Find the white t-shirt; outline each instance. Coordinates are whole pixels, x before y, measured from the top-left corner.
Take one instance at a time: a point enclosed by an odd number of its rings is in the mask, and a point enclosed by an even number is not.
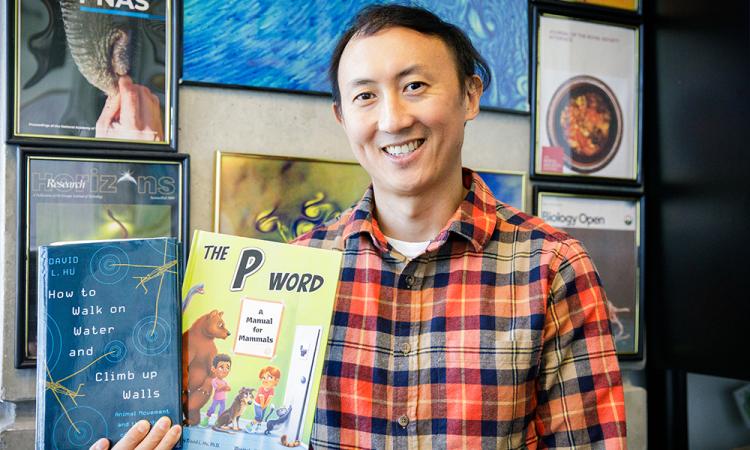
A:
[[[418,256],[423,253],[431,241],[415,242],[410,242],[399,240],[386,236],[385,237],[388,243],[394,248],[402,254],[410,259],[412,259]]]

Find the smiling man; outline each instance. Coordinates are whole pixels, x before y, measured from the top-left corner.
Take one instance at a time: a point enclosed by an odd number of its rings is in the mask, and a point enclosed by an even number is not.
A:
[[[372,184],[359,203],[333,220],[300,237],[295,244],[341,250],[344,257],[311,442],[315,448],[346,449],[439,449],[594,448],[625,449],[624,394],[604,294],[592,263],[579,241],[537,219],[498,201],[475,173],[461,167],[464,125],[479,114],[479,100],[490,76],[488,66],[462,31],[425,10],[393,5],[369,7],[360,12],[335,49],[330,70],[335,116],[346,134],[356,158],[371,176]],[[149,435],[146,421],[139,422],[115,448],[169,448],[178,440],[180,428],[162,419]],[[103,438],[92,448],[107,449],[109,444]]]
[[[390,5],[365,8],[355,19],[334,52],[330,73],[334,95],[334,114],[346,134],[356,158],[371,176],[372,184],[359,203],[336,219],[298,238],[297,244],[341,250],[344,258],[312,440],[314,448],[625,448],[625,418],[621,380],[602,289],[595,269],[581,244],[563,232],[496,200],[477,174],[461,167],[464,125],[479,114],[479,100],[490,75],[486,64],[463,33],[425,10]]]

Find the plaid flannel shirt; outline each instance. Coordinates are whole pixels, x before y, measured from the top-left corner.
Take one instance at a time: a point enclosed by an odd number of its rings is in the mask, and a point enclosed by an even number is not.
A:
[[[422,255],[410,260],[389,246],[373,215],[374,202],[371,187],[359,203],[330,224],[323,224],[298,239],[295,244],[341,250],[344,258],[321,384],[311,445],[315,448],[479,449],[542,448],[625,448],[625,416],[623,390],[600,279],[586,251],[578,241],[538,219],[497,201],[478,175],[464,169],[464,183],[469,191],[459,208]]]

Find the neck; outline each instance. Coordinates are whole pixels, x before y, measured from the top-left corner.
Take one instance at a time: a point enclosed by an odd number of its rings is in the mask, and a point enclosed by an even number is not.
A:
[[[414,195],[404,195],[379,189],[374,184],[373,189],[376,207],[374,214],[382,231],[386,236],[408,242],[421,242],[434,239],[457,209],[467,193],[462,183],[462,172],[459,167],[450,177],[432,188]]]

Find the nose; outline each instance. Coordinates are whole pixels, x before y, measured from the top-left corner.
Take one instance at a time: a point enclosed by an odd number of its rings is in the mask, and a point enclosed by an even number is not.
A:
[[[410,111],[408,103],[400,96],[396,94],[385,95],[385,97],[380,106],[378,125],[380,130],[389,133],[397,133],[402,130],[410,127],[413,123],[414,119]]]

